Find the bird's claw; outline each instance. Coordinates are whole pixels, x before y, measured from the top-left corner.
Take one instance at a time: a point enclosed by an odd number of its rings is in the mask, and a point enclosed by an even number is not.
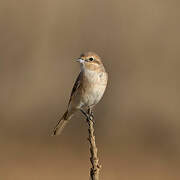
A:
[[[82,108],[81,111],[85,116],[86,118],[88,118],[86,119],[92,121],[95,125],[94,116],[94,115],[92,111],[88,110],[88,112],[85,112]]]
[[[88,112],[89,118],[87,118],[95,124],[93,111],[90,109],[88,109]]]

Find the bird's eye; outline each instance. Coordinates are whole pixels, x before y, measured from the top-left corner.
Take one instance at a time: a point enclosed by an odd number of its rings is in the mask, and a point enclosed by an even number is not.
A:
[[[92,57],[90,57],[89,60],[92,61],[95,59]]]

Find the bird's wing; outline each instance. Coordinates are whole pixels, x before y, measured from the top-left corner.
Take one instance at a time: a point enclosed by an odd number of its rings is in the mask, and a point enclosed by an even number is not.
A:
[[[71,92],[70,99],[68,105],[68,107],[71,101],[73,96],[77,90],[80,86],[80,84],[82,76],[82,71],[81,71],[78,76],[75,82]]]

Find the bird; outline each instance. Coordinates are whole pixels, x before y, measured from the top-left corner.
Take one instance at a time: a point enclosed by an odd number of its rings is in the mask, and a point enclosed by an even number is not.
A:
[[[102,98],[106,88],[108,79],[108,75],[102,62],[102,60],[100,56],[93,52],[86,52],[82,54],[81,53],[80,58],[76,59],[76,61],[80,63],[80,72],[75,82],[71,92],[69,102],[67,108],[67,109],[63,115],[57,123],[57,124],[53,130],[52,135],[53,136],[60,135],[62,131],[66,125],[73,116],[78,111],[82,112],[86,117],[90,116],[93,117],[93,113],[92,110],[95,106],[101,99]],[[88,112],[92,112],[90,114],[86,113]]]

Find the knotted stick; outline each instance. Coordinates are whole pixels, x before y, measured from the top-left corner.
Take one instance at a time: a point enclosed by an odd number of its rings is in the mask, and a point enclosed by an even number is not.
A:
[[[99,163],[99,159],[97,153],[97,149],[95,140],[94,129],[94,122],[92,121],[93,117],[92,114],[92,110],[90,109],[88,110],[88,114],[89,116],[87,118],[88,127],[88,131],[89,135],[88,140],[90,144],[90,155],[91,153],[90,161],[92,165],[92,166],[90,170],[90,176],[91,180],[99,180],[99,176],[101,165]]]

